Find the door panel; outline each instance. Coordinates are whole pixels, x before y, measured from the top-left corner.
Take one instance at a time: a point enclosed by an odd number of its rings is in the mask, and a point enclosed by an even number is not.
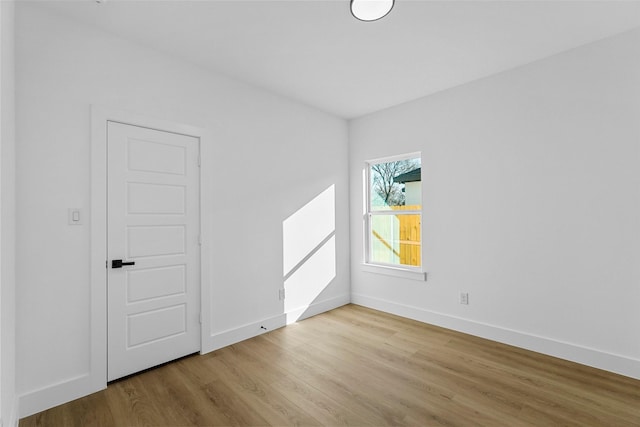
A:
[[[179,265],[177,266],[163,267],[132,271],[128,271],[127,290],[127,304],[136,302],[185,293],[186,287],[186,265]]]
[[[169,337],[186,333],[186,308],[184,304],[180,304],[172,307],[164,307],[128,315],[127,321],[128,325],[128,347],[131,348],[142,344],[146,344]]]
[[[169,144],[165,144],[161,142],[136,139],[132,138],[128,144],[128,160],[129,170],[134,171],[156,172],[156,173],[184,175],[186,169],[185,165],[186,157],[185,148]]]
[[[186,188],[183,186],[135,183],[128,183],[127,192],[128,214],[146,214],[150,215],[159,214],[184,214],[186,206]]]
[[[199,222],[199,140],[193,137],[117,123],[108,122],[108,380],[110,381],[200,350],[200,332],[199,315],[200,309]],[[111,268],[111,260],[136,263],[118,268]]]
[[[181,225],[156,225],[154,226],[131,226],[126,229],[128,248],[127,254],[128,258],[145,257],[156,257],[170,255],[184,255],[186,244],[186,227]]]

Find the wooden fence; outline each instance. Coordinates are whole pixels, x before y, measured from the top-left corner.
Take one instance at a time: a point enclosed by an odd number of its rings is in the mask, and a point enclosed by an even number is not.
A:
[[[404,265],[417,266],[421,266],[421,215],[397,215],[399,222],[400,242],[399,258],[400,256],[400,263]],[[393,206],[392,210],[421,210],[421,206],[409,205],[411,206]]]
[[[374,257],[380,261],[394,263],[398,262],[403,265],[414,266],[421,266],[421,216],[414,214],[408,214],[406,215],[400,215],[377,217],[379,221],[386,217],[390,219],[395,217],[395,221],[378,223],[371,231],[373,236],[376,240],[378,250],[374,249]],[[393,206],[391,209],[401,211],[420,210],[420,206]]]

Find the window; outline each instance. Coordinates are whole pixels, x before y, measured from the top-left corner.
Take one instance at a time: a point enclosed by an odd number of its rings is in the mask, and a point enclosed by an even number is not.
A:
[[[367,198],[365,220],[366,222],[366,263],[370,264],[421,271],[422,252],[421,247],[422,194],[421,175],[421,158],[419,153],[377,160],[366,163]]]

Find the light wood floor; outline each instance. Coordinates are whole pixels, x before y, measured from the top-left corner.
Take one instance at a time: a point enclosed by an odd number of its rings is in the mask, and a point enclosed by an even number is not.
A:
[[[328,425],[501,426],[640,426],[640,381],[356,306],[349,305],[202,356],[192,356],[111,384],[106,390],[21,420],[19,426],[143,426],[233,425],[250,426]]]

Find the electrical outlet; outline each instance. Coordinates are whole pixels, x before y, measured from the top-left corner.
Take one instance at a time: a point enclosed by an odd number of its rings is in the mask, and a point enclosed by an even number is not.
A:
[[[279,300],[285,300],[285,289],[279,289]]]
[[[459,295],[459,303],[464,305],[468,305],[469,303],[469,294],[465,292],[461,292]]]
[[[82,225],[83,223],[83,218],[84,216],[81,209],[79,208],[68,208],[68,225]]]

